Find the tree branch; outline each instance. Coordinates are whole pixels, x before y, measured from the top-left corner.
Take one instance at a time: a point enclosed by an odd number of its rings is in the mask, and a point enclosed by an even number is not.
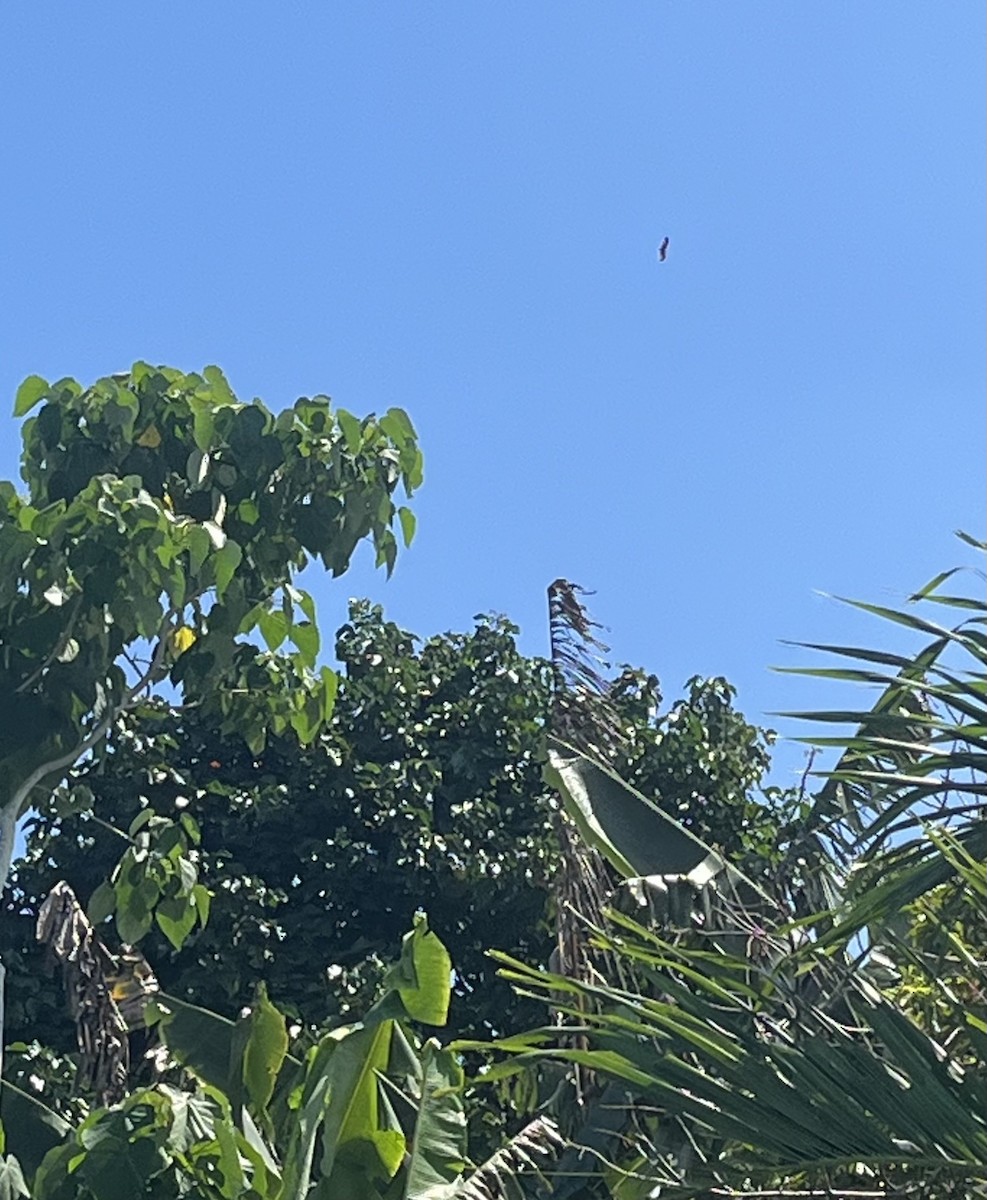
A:
[[[46,670],[65,648],[71,638],[72,631],[81,606],[81,595],[77,597],[63,635],[57,639],[52,649],[36,670],[20,683],[13,694],[18,695],[23,694],[39,679],[43,676]]]
[[[180,610],[172,607],[166,614],[159,628],[156,647],[149,665],[143,676],[126,691],[118,704],[111,707],[108,713],[89,733],[84,739],[69,751],[35,768],[16,789],[11,798],[0,812],[0,892],[6,887],[13,855],[14,836],[17,822],[35,787],[46,778],[71,766],[103,739],[118,716],[129,708],[143,691],[160,679],[172,623]]]

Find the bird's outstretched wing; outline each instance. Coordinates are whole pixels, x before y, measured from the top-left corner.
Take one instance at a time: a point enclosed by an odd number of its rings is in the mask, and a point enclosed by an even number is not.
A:
[[[660,263],[666,261],[667,253],[670,239],[666,236],[661,243],[658,249],[658,259]]]

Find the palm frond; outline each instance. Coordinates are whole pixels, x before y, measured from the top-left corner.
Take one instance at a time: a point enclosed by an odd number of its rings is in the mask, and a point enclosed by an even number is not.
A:
[[[545,1174],[568,1144],[555,1123],[548,1116],[541,1116],[529,1123],[472,1173],[456,1192],[456,1200],[525,1200],[551,1189]]]
[[[636,996],[616,987],[551,978],[513,962],[503,974],[532,994],[592,994],[593,1006],[569,1006],[583,1020],[585,1050],[539,1050],[540,1054],[571,1060],[633,1088],[639,1102],[654,1104],[689,1127],[698,1157],[685,1177],[670,1173],[660,1179],[662,1196],[695,1195],[710,1187],[742,1189],[745,1181],[853,1176],[862,1165],[873,1172],[901,1170],[922,1178],[941,1170],[979,1186],[987,1182],[987,1080],[956,1062],[899,1007],[858,976],[845,975],[844,1008],[839,1015],[798,995],[797,988],[779,988],[779,966],[682,947],[624,919],[620,946],[660,982],[664,997]],[[518,1044],[519,1053],[531,1055],[533,1046]]]
[[[609,696],[610,686],[604,674],[609,665],[604,658],[609,648],[595,633],[603,627],[591,617],[579,597],[591,594],[580,586],[560,578],[554,581],[548,589],[549,623],[553,688],[551,731],[553,736],[592,755],[608,757],[621,740],[619,723]]]
[[[881,941],[881,927],[907,906],[957,876],[956,867],[934,834],[948,831],[967,854],[980,861],[987,857],[987,638],[987,601],[981,596],[941,596],[941,586],[959,570],[942,572],[910,598],[910,607],[949,601],[947,608],[962,610],[963,620],[948,628],[913,611],[853,603],[882,619],[932,637],[911,656],[853,647],[814,644],[810,647],[865,666],[826,668],[826,677],[855,684],[876,683],[882,690],[870,710],[827,710],[791,715],[832,724],[853,724],[853,732],[845,736],[803,739],[843,749],[835,766],[826,773],[806,825],[825,840],[846,871],[846,886],[823,938],[828,946],[847,942],[866,928],[872,941]]]

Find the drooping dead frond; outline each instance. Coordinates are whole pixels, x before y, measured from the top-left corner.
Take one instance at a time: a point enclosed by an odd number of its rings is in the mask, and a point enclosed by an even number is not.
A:
[[[75,1022],[81,1059],[80,1074],[87,1085],[94,1088],[103,1103],[112,1104],[125,1093],[129,1066],[129,1047],[126,1026],[110,995],[105,976],[113,971],[113,959],[100,941],[68,884],[60,881],[50,892],[39,912],[36,932],[38,940],[46,946],[52,958],[60,965],[71,1016]]]
[[[40,908],[35,935],[62,970],[63,983],[81,1054],[80,1082],[94,1089],[104,1105],[118,1101],[126,1090],[129,1065],[128,1031],[143,1025],[143,1010],[151,994],[158,990],[158,982],[140,951],[126,951],[116,959],[100,941],[70,886],[63,881],[54,887]]]
[[[620,740],[619,725],[610,696],[610,686],[599,670],[608,666],[603,657],[609,649],[594,632],[603,627],[591,618],[579,597],[591,594],[578,585],[559,578],[548,589],[553,689],[551,734],[563,744],[593,756],[609,757]],[[600,855],[582,840],[569,819],[562,813],[559,828],[562,865],[556,894],[559,969],[587,982],[590,978],[590,963],[585,934],[585,920],[599,928],[615,882]]]
[[[536,1179],[547,1191],[551,1190],[543,1172],[551,1166],[568,1144],[553,1121],[544,1115],[530,1122],[475,1171],[456,1193],[458,1200],[524,1200],[532,1194],[531,1186],[523,1186],[520,1179]]]
[[[580,586],[558,578],[548,588],[549,624],[553,680],[552,733],[559,740],[584,752],[608,757],[620,740],[619,724],[609,697],[610,687],[602,673],[609,665],[604,658],[609,648],[595,633],[603,627],[591,618],[579,597],[589,594]]]
[[[559,578],[548,589],[553,687],[551,734],[558,742],[594,757],[610,759],[621,740],[619,723],[610,695],[610,687],[600,670],[609,666],[603,657],[609,649],[595,633],[603,627],[591,618],[579,597],[589,594],[582,587]],[[590,984],[602,977],[616,978],[617,965],[611,954],[590,945],[589,928],[603,928],[616,883],[612,870],[597,851],[583,840],[569,816],[560,808],[557,825],[562,864],[555,881],[556,943],[552,965],[554,971]],[[581,1067],[574,1072],[577,1103],[584,1104],[591,1079]]]

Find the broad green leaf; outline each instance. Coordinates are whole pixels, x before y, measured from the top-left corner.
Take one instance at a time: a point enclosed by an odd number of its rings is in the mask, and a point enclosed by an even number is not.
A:
[[[379,420],[380,427],[391,440],[399,445],[408,441],[414,442],[417,437],[412,423],[406,411],[397,407],[391,407]]]
[[[364,1161],[371,1178],[378,1177],[386,1181],[394,1176],[404,1157],[404,1140],[397,1130],[385,1128],[381,1122],[378,1076],[386,1071],[389,1058],[393,1022],[386,1020],[374,1025],[356,1028],[339,1038],[328,1064],[330,1102],[323,1122],[321,1175],[324,1180],[331,1180],[337,1157],[358,1157]]]
[[[180,950],[194,927],[197,919],[197,909],[191,897],[169,901],[164,901],[155,909],[155,921],[175,950]]]
[[[228,1088],[234,1023],[225,1017],[162,992],[154,1002],[160,1017],[158,1028],[165,1044],[179,1062],[190,1070],[204,1082],[226,1092]]]
[[[451,993],[452,964],[447,950],[437,935],[429,931],[426,916],[421,912],[415,915],[413,930],[404,936],[400,961],[390,969],[385,978],[385,986],[396,990],[408,1015],[418,1021],[437,1026],[446,1024]]]
[[[334,710],[339,684],[339,675],[333,670],[327,666],[322,666],[320,673],[320,677],[322,684],[322,719],[327,723],[331,718]]]
[[[189,563],[191,574],[196,577],[212,550],[212,540],[206,530],[200,524],[194,524],[187,529],[186,538],[189,551]]]
[[[423,483],[423,473],[424,459],[421,450],[415,447],[408,456],[408,463],[402,466],[405,488],[409,495]]]
[[[135,838],[138,833],[148,825],[154,821],[156,814],[154,809],[149,806],[142,808],[140,812],[132,820],[128,828],[128,837]]]
[[[41,400],[47,395],[50,389],[48,382],[38,375],[30,375],[18,387],[15,398],[14,411],[14,417],[21,417],[25,415]]]
[[[396,560],[398,551],[397,541],[390,529],[385,528],[376,539],[377,546],[376,565],[386,567],[388,578],[392,574]]]
[[[203,371],[203,377],[211,385],[211,403],[216,406],[236,406],[238,401],[220,367],[213,365],[207,365]]]
[[[290,718],[290,723],[302,744],[307,746],[317,734],[321,724],[322,705],[316,697],[309,695],[304,697]]]
[[[398,515],[401,526],[404,544],[406,548],[410,546],[413,540],[416,529],[416,519],[414,514],[408,507],[402,506],[398,508]]]
[[[546,780],[560,791],[566,810],[576,823],[583,837],[610,861],[621,875],[628,879],[669,876],[686,876],[697,889],[719,875],[732,886],[743,889],[747,900],[765,899],[758,888],[710,847],[609,770],[568,747],[552,748],[545,771]]]
[[[242,551],[237,542],[230,539],[215,553],[214,558],[217,594],[221,600],[242,560]]]
[[[116,895],[113,886],[105,881],[95,889],[90,898],[86,911],[89,920],[93,925],[98,925],[107,917],[112,914],[116,906]]]
[[[291,639],[298,649],[303,662],[310,668],[314,667],[320,648],[320,640],[317,626],[308,621],[296,622],[291,628],[290,633]]]
[[[263,981],[258,984],[256,997],[252,1006],[249,1020],[249,1034],[243,1057],[243,1079],[247,1097],[254,1111],[262,1121],[274,1090],[275,1083],[288,1051],[288,1038],[285,1017],[268,999],[266,985]]]
[[[240,1148],[237,1144],[236,1132],[230,1119],[224,1114],[224,1118],[216,1122],[213,1132],[218,1153],[217,1169],[222,1177],[221,1195],[232,1200],[242,1195],[246,1185],[246,1180],[241,1161]]]
[[[275,1200],[305,1200],[309,1195],[314,1152],[324,1116],[331,1099],[332,1061],[339,1044],[339,1035],[330,1034],[323,1038],[308,1054],[303,1078],[288,1146],[282,1158],[282,1183]]]
[[[104,419],[107,425],[120,428],[124,437],[128,442],[132,437],[134,424],[139,414],[139,401],[130,391],[121,390],[114,401],[108,404],[104,411]]]
[[[211,894],[208,888],[202,884],[197,884],[192,891],[192,898],[197,910],[200,926],[204,928],[208,922],[211,900]]]
[[[138,944],[150,929],[153,921],[152,913],[140,900],[137,890],[130,890],[121,895],[121,890],[117,888],[117,907],[115,917],[116,929],[121,941],[130,944]]]
[[[316,611],[314,599],[310,593],[302,589],[291,587],[288,590],[291,600],[298,605],[308,620],[315,624],[316,622]]]
[[[423,1045],[421,1091],[415,1128],[412,1138],[404,1194],[405,1200],[452,1200],[457,1190],[457,1183],[466,1165],[466,1121],[463,1105],[463,1072],[456,1055],[447,1049],[441,1049],[435,1039],[430,1039]]]
[[[263,611],[258,620],[258,626],[262,636],[268,648],[272,653],[278,650],[291,630],[291,621],[285,612],[276,609]]]
[[[336,413],[336,418],[345,440],[348,451],[352,454],[356,454],[361,450],[363,433],[360,420],[345,410],[339,409]]]
[[[249,498],[240,502],[237,508],[237,514],[241,521],[251,526],[257,524],[260,518],[260,512],[255,502]]]
[[[193,437],[197,450],[204,455],[208,452],[212,445],[215,424],[213,411],[201,400],[193,403],[192,407],[193,415]]]

